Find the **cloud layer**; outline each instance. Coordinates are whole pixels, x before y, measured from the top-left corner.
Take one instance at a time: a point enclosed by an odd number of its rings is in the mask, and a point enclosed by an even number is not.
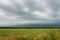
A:
[[[20,24],[33,23],[33,24],[36,23],[50,23],[48,24],[55,23],[59,23],[60,19],[60,0],[0,0],[0,25],[9,25]]]

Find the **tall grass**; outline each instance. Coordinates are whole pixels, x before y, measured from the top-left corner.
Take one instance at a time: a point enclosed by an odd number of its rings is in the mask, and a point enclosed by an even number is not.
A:
[[[26,33],[19,33],[21,32],[17,33],[12,32],[8,33],[10,32],[5,33],[1,33],[0,31],[0,40],[60,40],[60,30],[50,30],[43,32],[38,32],[36,33],[32,32],[34,33],[30,32],[32,33],[26,32],[28,33],[24,32]]]

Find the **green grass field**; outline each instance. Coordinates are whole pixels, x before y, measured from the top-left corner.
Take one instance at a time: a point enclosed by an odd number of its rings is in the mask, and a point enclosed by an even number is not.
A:
[[[43,29],[0,29],[0,40],[60,40],[60,29],[45,29],[41,28]]]

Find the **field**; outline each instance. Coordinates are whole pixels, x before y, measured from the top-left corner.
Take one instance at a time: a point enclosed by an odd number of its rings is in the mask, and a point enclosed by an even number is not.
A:
[[[0,40],[60,40],[60,29],[45,29],[41,28],[43,29],[0,29]]]

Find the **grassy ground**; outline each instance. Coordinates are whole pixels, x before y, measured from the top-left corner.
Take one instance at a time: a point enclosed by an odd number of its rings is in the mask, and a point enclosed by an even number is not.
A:
[[[60,29],[0,29],[0,40],[60,40]]]

